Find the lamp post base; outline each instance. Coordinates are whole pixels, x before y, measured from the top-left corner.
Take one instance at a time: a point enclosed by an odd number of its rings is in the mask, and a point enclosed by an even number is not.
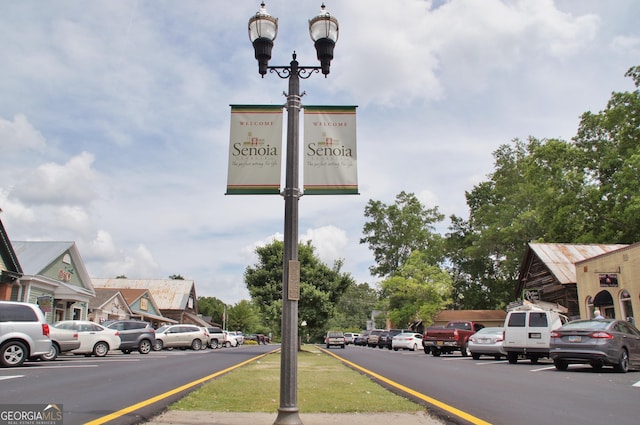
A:
[[[292,408],[279,408],[277,417],[273,425],[302,425],[302,422],[299,416],[299,410],[296,406]]]

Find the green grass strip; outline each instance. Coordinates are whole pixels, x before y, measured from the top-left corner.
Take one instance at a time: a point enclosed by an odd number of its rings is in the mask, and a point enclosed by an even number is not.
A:
[[[391,412],[412,412],[425,411],[424,407],[392,393],[365,376],[351,369],[332,357],[315,350],[298,352],[298,407],[302,413],[368,413]],[[209,382],[170,406],[170,410],[230,412],[251,412],[274,413],[279,407],[280,367],[281,357],[279,353],[273,353]]]

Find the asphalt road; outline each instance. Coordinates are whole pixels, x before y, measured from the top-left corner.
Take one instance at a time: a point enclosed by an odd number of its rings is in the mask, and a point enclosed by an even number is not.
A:
[[[596,373],[588,366],[571,366],[567,372],[558,372],[548,360],[533,366],[527,360],[514,365],[488,358],[477,361],[458,355],[434,357],[421,352],[395,351],[350,346],[345,349],[331,349],[330,352],[352,363],[351,367],[362,368],[384,377],[384,386],[395,387],[401,385],[427,399],[442,404],[433,410],[433,403],[426,403],[430,411],[438,413],[449,423],[468,424],[452,409],[457,409],[472,418],[496,425],[581,425],[598,424],[634,425],[639,424],[640,372],[620,374],[607,367]],[[125,355],[115,353],[103,358],[75,356],[63,356],[60,361],[27,363],[21,368],[0,368],[0,404],[23,404],[42,403],[63,405],[65,425],[86,424],[155,397],[157,401],[137,407],[126,414],[109,421],[110,425],[127,425],[142,422],[160,413],[167,405],[196,387],[180,388],[187,384],[210,378],[230,368],[276,348],[277,344],[193,352],[178,350]],[[169,397],[157,397],[170,392]]]
[[[475,418],[497,425],[574,425],[597,424],[635,425],[640,424],[638,403],[640,399],[640,372],[616,373],[610,368],[604,368],[599,372],[595,372],[588,366],[574,365],[564,372],[557,371],[550,361],[543,359],[535,366],[525,359],[514,365],[488,357],[476,361],[469,357],[463,358],[459,353],[434,357],[421,351],[391,351],[384,349],[348,346],[345,350],[331,348],[330,352],[390,380],[469,414]],[[455,415],[439,408],[439,413],[455,421]],[[458,423],[468,423],[462,419]]]
[[[180,350],[154,352],[144,355],[137,353],[126,355],[114,352],[103,358],[66,355],[53,362],[27,362],[20,368],[0,368],[0,404],[63,404],[64,425],[78,425],[87,423],[216,373],[279,347],[274,345],[261,345],[198,351]],[[113,425],[123,425],[134,424],[159,414],[167,405],[185,395],[192,388],[184,390],[109,422]]]

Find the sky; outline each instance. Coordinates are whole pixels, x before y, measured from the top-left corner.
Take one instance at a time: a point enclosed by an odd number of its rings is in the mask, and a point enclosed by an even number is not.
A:
[[[164,279],[176,274],[195,281],[197,296],[215,297],[231,305],[250,297],[242,276],[247,267],[257,264],[256,248],[284,236],[284,201],[280,195],[226,195],[230,128],[230,104],[285,105],[287,81],[271,73],[261,79],[247,31],[248,20],[260,7],[259,1],[195,0],[22,0],[18,2],[4,0],[0,22],[0,150],[0,217],[12,241],[75,241],[90,276],[101,279],[123,275],[133,279]],[[633,91],[634,85],[623,73],[640,63],[640,1],[630,0],[325,0],[326,10],[339,20],[340,31],[329,76],[318,74],[300,82],[303,105],[357,105],[357,148],[359,195],[302,196],[299,203],[299,236],[315,245],[317,254],[330,267],[338,258],[344,261],[342,271],[375,287],[380,279],[368,273],[375,260],[367,246],[361,244],[365,205],[372,199],[390,205],[401,191],[415,194],[427,209],[435,207],[448,218],[437,227],[445,235],[451,215],[469,218],[465,195],[495,170],[493,154],[499,146],[530,137],[569,140],[576,135],[581,113],[603,111],[613,91]],[[288,65],[295,50],[301,66],[319,66],[307,22],[320,12],[321,1],[275,0],[266,2],[267,11],[278,19],[279,27],[270,65]]]

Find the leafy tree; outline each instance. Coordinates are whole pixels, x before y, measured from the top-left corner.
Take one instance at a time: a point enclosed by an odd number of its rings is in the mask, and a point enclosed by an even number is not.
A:
[[[440,214],[437,207],[428,209],[423,206],[414,194],[403,191],[396,196],[395,204],[387,205],[379,201],[370,200],[365,208],[364,214],[368,219],[363,228],[364,237],[359,240],[361,244],[366,243],[373,252],[376,264],[370,268],[371,274],[382,277],[394,274],[410,256],[413,251],[423,251],[426,255],[425,259],[430,264],[438,264],[443,258],[442,237],[435,232],[434,225],[444,219],[444,215]]]
[[[365,328],[366,322],[370,319],[372,311],[378,308],[378,292],[366,283],[358,284],[354,283],[353,285],[349,285],[342,296],[337,303],[334,316],[330,320],[328,324],[328,328],[341,329],[347,331],[352,331],[356,332]]]
[[[225,310],[225,306],[224,302],[217,298],[213,297],[198,297],[197,302],[198,309],[198,313],[204,316],[210,316],[213,322],[222,325],[223,321],[222,317]]]
[[[450,303],[450,296],[452,289],[452,279],[448,272],[428,263],[429,258],[426,253],[419,251],[413,251],[407,260],[394,275],[382,281],[382,294],[388,303],[388,317],[395,326],[405,328],[417,320],[421,320],[427,324],[432,323],[433,317]]]
[[[614,92],[604,110],[596,114],[587,112],[582,115],[578,133],[574,140],[585,158],[585,167],[589,172],[588,191],[588,200],[583,207],[592,212],[589,222],[592,235],[602,243],[634,243],[640,239],[640,195],[637,184],[640,178],[640,65],[629,69],[624,75],[633,79],[636,89],[631,92]]]
[[[572,143],[559,140],[540,140],[530,137],[527,142],[516,140],[510,145],[503,145],[494,153],[495,169],[488,180],[477,185],[466,196],[470,211],[468,220],[453,216],[446,246],[455,288],[453,305],[460,308],[502,308],[518,294],[513,294],[520,265],[528,241],[574,243],[631,243],[640,239],[640,194],[637,189],[640,173],[640,67],[633,67],[626,73],[635,83],[636,91],[613,94],[605,110],[595,114],[588,112],[583,114],[577,136]]]
[[[177,275],[173,274],[175,275],[171,275],[170,274],[169,279],[176,280],[184,280],[184,277],[181,275]]]
[[[227,329],[235,331],[241,331],[245,333],[257,333],[264,328],[261,323],[259,312],[255,305],[246,300],[243,300],[233,306],[227,308],[226,312],[227,316],[226,319]]]
[[[340,272],[342,261],[336,261],[332,269],[319,260],[315,254],[313,245],[309,242],[299,245],[298,258],[300,262],[300,299],[298,303],[298,316],[300,321],[306,321],[307,325],[306,330],[315,340],[325,332],[328,321],[334,314],[335,306],[349,286],[354,284],[353,278],[348,274]],[[282,303],[282,283],[284,243],[280,241],[273,241],[272,243],[256,249],[259,258],[258,263],[245,270],[245,281],[253,301],[259,310],[264,322],[276,335],[280,335]]]

